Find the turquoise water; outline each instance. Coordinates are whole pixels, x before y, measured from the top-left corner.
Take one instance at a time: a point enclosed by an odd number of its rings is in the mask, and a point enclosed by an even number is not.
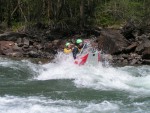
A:
[[[77,66],[72,63],[72,58],[69,56],[58,55],[54,62],[42,65],[34,64],[27,60],[17,61],[12,60],[3,58],[0,58],[0,113],[150,113],[150,66],[140,66],[134,67],[135,66],[115,67],[107,66],[109,67],[103,67],[101,63],[96,66]]]

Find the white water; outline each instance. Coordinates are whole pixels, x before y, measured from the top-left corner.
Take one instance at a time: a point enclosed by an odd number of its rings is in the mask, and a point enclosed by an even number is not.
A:
[[[76,65],[72,62],[73,60],[71,56],[68,56],[67,60],[65,55],[59,55],[56,60],[56,63],[50,63],[42,66],[44,69],[45,70],[41,71],[39,76],[35,77],[35,79],[40,80],[62,79],[74,79],[74,83],[76,86],[77,87],[81,87],[90,88],[98,90],[115,90],[113,89],[121,90],[125,90],[134,93],[140,92],[144,92],[146,94],[150,93],[150,70],[149,66],[145,66],[135,67],[128,66],[120,68],[110,67],[112,66],[107,67],[103,67],[101,62],[99,65],[95,66],[91,66],[87,65],[81,66]]]
[[[3,113],[82,113],[103,112],[109,112],[113,110],[118,110],[118,106],[114,103],[106,101],[100,103],[94,104],[91,102],[92,103],[78,101],[62,100],[54,100],[56,101],[43,97],[33,97],[23,98],[11,96],[7,96],[3,97],[0,97],[0,112]]]
[[[6,59],[0,59],[0,66],[5,67],[9,67],[14,69],[18,71],[28,67],[28,71],[31,71],[31,73],[37,73],[29,80],[35,80],[40,81],[58,79],[56,80],[63,79],[72,79],[74,84],[78,88],[88,88],[100,91],[124,91],[129,93],[129,100],[133,101],[137,99],[150,98],[150,66],[144,66],[134,67],[130,66],[122,67],[103,67],[101,63],[96,66],[78,66],[74,64],[71,56],[65,56],[60,53],[54,61],[56,63],[51,63],[43,65],[35,65],[30,62],[25,60],[21,61],[14,61]],[[132,102],[125,105],[123,101],[124,99],[109,101],[111,100],[99,101],[92,100],[90,101],[70,100],[52,99],[51,97],[37,96],[32,96],[26,97],[9,95],[0,96],[0,113],[101,113],[99,112],[106,113],[120,113],[120,108],[125,113],[129,112],[136,113],[149,113],[149,106],[150,102],[147,100],[140,102]]]

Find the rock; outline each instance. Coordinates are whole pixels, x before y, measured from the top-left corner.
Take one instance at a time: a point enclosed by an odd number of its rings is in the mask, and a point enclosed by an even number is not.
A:
[[[130,56],[127,54],[122,54],[121,56],[125,59],[126,59]]]
[[[14,52],[13,51],[12,48],[8,48],[10,49],[5,49],[2,51],[1,52],[2,55],[11,56],[10,54]]]
[[[38,43],[39,42],[34,42],[33,45],[37,50],[39,50],[43,48],[42,44]]]
[[[60,40],[55,40],[51,43],[55,46],[59,46],[60,42]]]
[[[146,48],[142,54],[142,58],[145,59],[150,59],[150,47],[149,47],[147,48]]]
[[[130,22],[127,22],[125,26],[123,27],[121,32],[125,38],[129,40],[130,39],[135,39],[134,32],[136,29],[136,28],[133,22],[132,21],[128,21]]]
[[[0,41],[0,54],[6,55],[13,51],[12,48],[15,44],[13,41]]]
[[[128,64],[128,60],[127,59],[123,60],[122,64],[123,63],[124,64]]]
[[[129,44],[127,40],[122,36],[118,30],[103,30],[101,33],[101,34],[100,38],[99,36],[97,40],[98,42],[98,46],[99,50],[103,50],[105,52],[103,53],[110,54],[117,54],[124,50],[124,48],[126,48]]]
[[[9,56],[14,57],[23,57],[23,54],[20,52],[13,52],[9,54]]]
[[[53,50],[53,46],[52,42],[48,42],[46,43],[45,43],[44,47],[44,51],[49,52],[51,52]]]
[[[36,52],[38,51],[29,51],[28,53],[29,57],[38,58],[39,56],[40,55]]]
[[[130,53],[131,58],[133,59],[139,54],[136,53]]]
[[[142,36],[137,36],[136,39],[141,41],[146,40],[150,37],[149,36],[145,34],[140,35]]]
[[[12,41],[0,41],[0,45],[6,47],[10,47],[14,45],[15,43]]]
[[[4,40],[9,41],[15,41],[19,38],[22,38],[27,36],[27,35],[23,33],[11,32],[5,32],[7,33],[0,34],[0,41]]]
[[[17,47],[19,46],[15,43],[16,44],[12,47],[13,51],[22,51],[22,48],[21,47]]]
[[[22,40],[22,41],[25,46],[29,46],[29,40],[28,39],[24,37]]]
[[[150,47],[150,40],[146,40],[146,41],[142,43],[136,47],[136,52],[140,54],[142,54],[142,52],[143,52],[145,48]]]
[[[41,44],[39,44],[35,46],[38,50],[39,50],[43,48]]]
[[[19,47],[23,46],[22,39],[23,38],[18,38],[16,42],[17,43]]]
[[[144,44],[139,44],[141,45],[137,46],[136,51],[137,52],[141,54],[142,52],[143,50],[144,52]]]
[[[141,59],[142,58],[141,55],[137,55],[136,57],[135,55],[135,59]]]
[[[112,55],[108,54],[104,54],[106,55],[103,55],[103,58],[107,60],[112,61],[113,59]]]
[[[138,44],[136,43],[138,42],[135,42],[133,43],[125,49],[127,52],[131,52],[134,51]]]
[[[137,63],[139,61],[137,59],[133,59],[131,63],[131,65],[133,65]]]
[[[150,65],[150,60],[148,60],[144,59],[142,63],[143,64]]]

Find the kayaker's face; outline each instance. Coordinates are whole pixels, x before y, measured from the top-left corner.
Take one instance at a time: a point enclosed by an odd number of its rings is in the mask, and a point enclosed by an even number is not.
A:
[[[72,48],[71,44],[67,46],[69,47],[67,48],[71,49]]]
[[[83,44],[82,41],[79,45],[80,46],[84,45]]]

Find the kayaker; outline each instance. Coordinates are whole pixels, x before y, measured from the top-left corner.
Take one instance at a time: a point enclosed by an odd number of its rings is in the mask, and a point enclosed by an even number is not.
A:
[[[72,51],[72,47],[71,43],[67,42],[65,45],[64,52],[66,54],[70,54]]]
[[[72,52],[73,54],[74,59],[76,59],[77,55],[82,49],[84,45],[83,40],[81,39],[77,39],[74,47],[73,48]]]

